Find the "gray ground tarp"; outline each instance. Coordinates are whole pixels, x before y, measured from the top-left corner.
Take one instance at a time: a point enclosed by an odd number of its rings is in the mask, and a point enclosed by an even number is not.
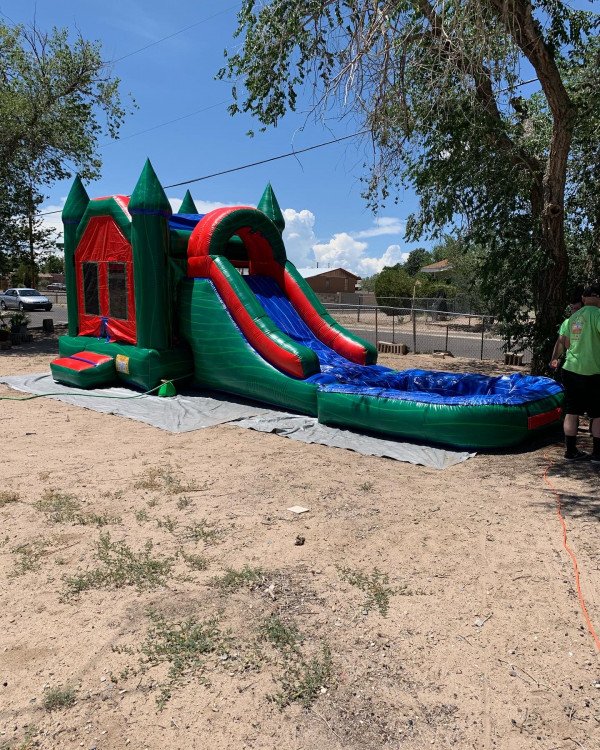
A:
[[[444,469],[466,460],[476,454],[389,440],[320,424],[316,418],[292,414],[247,402],[237,401],[224,395],[215,396],[183,394],[169,399],[155,396],[139,395],[128,389],[119,387],[81,391],[55,383],[50,374],[0,377],[0,381],[14,389],[28,393],[49,395],[58,400],[77,406],[132,419],[175,433],[186,432],[222,424],[276,434],[306,443],[314,443],[352,450],[363,455],[380,456],[438,469]]]

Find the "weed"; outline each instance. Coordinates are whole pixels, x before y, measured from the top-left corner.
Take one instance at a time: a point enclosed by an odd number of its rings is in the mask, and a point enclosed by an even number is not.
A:
[[[101,528],[108,525],[116,525],[121,524],[122,520],[120,516],[110,516],[106,514],[86,513],[82,513],[77,516],[75,523],[82,525],[93,525]]]
[[[15,565],[15,567],[12,573],[13,578],[31,572],[39,570],[40,566],[40,559],[44,556],[50,544],[42,539],[38,539],[15,547],[12,551],[20,556]]]
[[[349,568],[341,568],[339,571],[342,578],[352,585],[366,593],[366,599],[364,605],[365,609],[369,610],[376,606],[383,617],[387,616],[389,609],[389,601],[391,596],[397,593],[407,594],[411,593],[404,587],[399,591],[388,586],[389,582],[389,576],[375,568],[371,574],[367,574],[359,570],[353,570]]]
[[[48,711],[52,711],[73,706],[76,700],[76,692],[74,688],[70,687],[65,687],[63,688],[54,688],[50,689],[45,693],[43,702],[44,708]]]
[[[185,553],[182,549],[181,556],[188,565],[192,570],[201,571],[208,569],[208,563],[207,559],[199,555],[189,554]]]
[[[144,666],[154,666],[165,662],[169,664],[167,683],[161,686],[157,704],[161,710],[171,696],[171,688],[186,676],[194,675],[203,669],[206,656],[220,650],[224,642],[216,621],[198,622],[191,618],[181,622],[169,623],[163,616],[151,611],[149,615],[152,624],[148,631],[147,638],[141,650],[145,657],[142,662]]]
[[[272,615],[259,626],[259,633],[261,638],[270,642],[277,648],[281,650],[290,649],[295,650],[300,637],[299,631],[295,625],[284,623],[277,615]]]
[[[147,522],[149,519],[148,513],[144,510],[143,509],[138,511],[135,514],[135,518],[137,522],[141,525],[143,523]]]
[[[370,481],[366,481],[359,485],[359,489],[364,492],[370,492],[374,487],[374,483]]]
[[[329,647],[325,642],[322,646],[320,655],[314,657],[308,661],[302,658],[295,661],[289,660],[283,677],[279,680],[281,687],[281,691],[272,698],[282,709],[294,702],[299,702],[303,707],[308,708],[314,703],[331,677],[332,667],[332,659]]]
[[[47,489],[44,493],[42,499],[34,503],[34,508],[46,514],[49,520],[55,523],[64,523],[75,522],[81,511],[80,503],[74,495],[58,492],[57,490]]]
[[[11,503],[19,502],[20,496],[17,491],[7,490],[2,490],[0,493],[0,507],[3,507],[8,504]]]
[[[20,742],[16,745],[11,742],[0,744],[0,750],[33,750],[41,747],[40,741],[35,738],[41,733],[38,727],[34,725],[26,725],[24,737],[22,742]]]
[[[162,491],[172,495],[195,491],[197,487],[196,483],[192,481],[184,483],[181,478],[173,474],[173,469],[166,467],[150,467],[138,480],[133,487],[140,489],[155,491]]]
[[[74,495],[62,493],[55,490],[46,490],[41,500],[33,504],[36,509],[46,514],[50,521],[54,523],[72,523],[80,525],[93,525],[101,527],[111,524],[121,524],[121,517],[90,513],[82,511],[80,503]]]
[[[125,586],[134,586],[139,590],[156,587],[164,584],[172,569],[173,562],[171,558],[153,558],[151,554],[153,545],[151,541],[147,541],[142,551],[136,553],[122,541],[111,541],[109,533],[100,534],[100,539],[97,545],[96,555],[102,566],[65,579],[67,587],[67,596],[75,596],[82,591],[94,588],[119,588]]]
[[[206,519],[204,519],[187,528],[185,534],[185,538],[197,542],[201,541],[207,544],[213,544],[222,535],[222,531],[217,528],[211,527]]]
[[[169,516],[167,516],[163,519],[157,519],[157,526],[160,528],[164,528],[171,533],[174,533],[175,529],[177,525],[177,521],[173,519]]]
[[[249,566],[244,566],[243,570],[237,571],[230,568],[226,570],[225,575],[212,579],[212,585],[223,590],[230,591],[236,591],[242,588],[255,588],[257,584],[264,581],[265,577],[261,568],[252,568]]]
[[[177,503],[177,509],[182,510],[189,506],[193,503],[192,499],[186,496],[180,497]]]
[[[129,654],[131,655],[135,653],[132,647],[125,645],[119,646],[121,645],[112,645],[111,648],[112,652],[122,654]]]

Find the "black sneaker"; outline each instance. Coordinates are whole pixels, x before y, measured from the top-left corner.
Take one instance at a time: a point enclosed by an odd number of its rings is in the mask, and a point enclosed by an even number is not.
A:
[[[592,454],[590,458],[591,462],[591,463],[600,465],[600,455]]]
[[[565,460],[570,461],[581,461],[590,460],[591,457],[590,454],[584,452],[577,450],[573,452],[566,452],[564,455]],[[596,460],[600,461],[600,459]]]

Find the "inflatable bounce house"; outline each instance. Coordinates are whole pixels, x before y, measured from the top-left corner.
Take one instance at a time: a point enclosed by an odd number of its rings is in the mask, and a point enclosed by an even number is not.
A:
[[[65,262],[68,310],[68,335],[59,338],[60,357],[50,365],[55,380],[81,389],[123,383],[148,392],[185,382],[198,388],[221,391],[318,417],[319,422],[404,438],[426,440],[459,447],[494,448],[512,445],[557,422],[561,416],[562,390],[552,379],[515,374],[497,377],[416,370],[396,371],[376,365],[377,349],[340,326],[329,314],[286,256],[282,235],[285,221],[269,184],[257,208],[243,206],[222,208],[200,216],[188,191],[178,214],[173,215],[169,202],[148,160],[131,196],[114,196],[90,200],[79,178],[75,179],[63,211]]]

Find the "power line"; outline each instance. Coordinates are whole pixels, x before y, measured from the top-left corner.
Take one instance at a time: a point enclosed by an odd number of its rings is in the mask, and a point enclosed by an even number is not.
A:
[[[239,3],[236,3],[203,19],[180,29],[157,40],[113,60],[103,63],[106,65],[111,65],[151,48],[165,41],[175,37],[210,20],[227,13],[232,10],[239,7]]]
[[[334,139],[297,150],[293,150],[289,152],[254,162],[238,166],[225,170],[163,186],[165,190],[201,181],[228,174],[293,156],[301,154],[363,135],[367,134],[370,130],[364,130]],[[46,216],[61,213],[63,209],[36,214],[37,217]]]
[[[122,141],[130,139],[180,121],[218,107],[232,103],[231,100],[226,100],[200,109],[171,120],[167,121],[137,132],[121,137],[112,141],[108,141],[100,145],[99,148],[103,148],[120,143]]]
[[[364,130],[355,133],[301,149],[292,151],[279,155],[214,173],[164,186],[166,188],[170,188],[177,187],[209,179],[215,177],[239,171],[292,156],[296,156],[325,146],[341,142],[370,132],[369,130]]]

